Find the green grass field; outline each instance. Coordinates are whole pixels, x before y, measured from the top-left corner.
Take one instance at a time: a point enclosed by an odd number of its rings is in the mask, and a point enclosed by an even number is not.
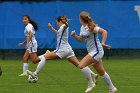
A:
[[[85,90],[87,86],[87,84],[86,80],[80,70],[75,67],[70,63],[66,60],[58,60],[48,61],[47,63],[39,75],[39,79],[38,83],[28,83],[27,81],[27,77],[18,77],[18,74],[21,74],[22,70],[22,61],[16,60],[0,60],[0,64],[2,68],[3,72],[3,74],[4,75],[0,76],[0,93],[84,93]],[[106,70],[109,74],[112,80],[118,89],[118,92],[116,93],[140,93],[140,60],[116,60],[110,59],[112,60],[104,60],[104,65]],[[101,77],[99,77],[98,84],[91,93],[108,93],[108,89]],[[30,63],[29,68],[31,71],[35,71],[34,70],[37,65]],[[90,68],[95,71],[91,66]]]

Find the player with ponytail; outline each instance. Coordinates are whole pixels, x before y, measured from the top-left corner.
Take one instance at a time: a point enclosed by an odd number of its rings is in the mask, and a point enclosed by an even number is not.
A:
[[[22,46],[23,44],[27,45],[25,46],[26,50],[25,53],[23,57],[23,73],[18,76],[27,76],[28,65],[28,61],[30,57],[33,63],[35,63],[35,61],[37,58],[37,53],[36,55],[38,44],[37,46],[37,42],[35,36],[35,31],[39,30],[38,29],[38,24],[37,26],[36,22],[33,21],[28,15],[24,15],[23,18],[23,22],[25,26],[25,28],[24,33],[27,38],[26,39],[26,40],[20,43],[19,42],[19,46]]]
[[[41,61],[39,63],[35,71],[35,72],[28,71],[30,75],[34,78],[36,78],[38,73],[40,72],[44,65],[45,65],[46,61],[50,60],[57,59],[67,58],[69,61],[70,62],[77,67],[78,67],[79,63],[79,62],[75,55],[73,50],[68,41],[68,34],[69,32],[68,27],[69,29],[68,24],[68,18],[65,16],[60,16],[56,19],[56,23],[59,28],[57,31],[50,23],[48,23],[48,27],[56,34],[57,38],[57,46],[55,50],[47,54],[44,54],[40,56],[39,57]],[[93,70],[92,72],[91,69],[87,66],[81,69],[81,70],[84,75],[87,79],[88,83],[88,85],[91,85],[95,83],[98,76],[99,75],[94,74]]]
[[[103,47],[107,48],[111,48],[111,47],[105,44],[107,36],[107,31],[103,29],[94,23],[88,12],[83,11],[83,12],[80,13],[80,22],[82,26],[81,27],[80,31],[80,35],[78,36],[75,31],[72,31],[71,35],[77,40],[79,41],[83,41],[83,39],[86,43],[86,45],[88,53],[81,61],[79,65],[79,69],[80,67],[81,69],[87,66],[92,64],[92,65],[98,73],[104,80],[109,89],[109,93],[116,93],[117,89],[113,84],[110,78],[110,77],[105,70],[103,66],[102,58],[104,53]],[[95,86],[95,84],[92,84],[91,86],[90,84],[86,92],[88,92],[92,90]],[[101,33],[102,35],[102,39],[101,44],[98,38],[98,33]]]

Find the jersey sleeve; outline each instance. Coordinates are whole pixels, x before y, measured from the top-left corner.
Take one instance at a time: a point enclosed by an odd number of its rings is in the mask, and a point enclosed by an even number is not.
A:
[[[98,32],[100,28],[101,27],[96,26],[94,29],[94,33],[98,33]]]
[[[28,32],[29,34],[30,30],[33,34],[34,33],[33,30],[33,26],[29,24],[26,26],[27,33]]]
[[[80,36],[86,36],[89,31],[89,29],[86,25],[86,27],[81,27],[80,32]]]

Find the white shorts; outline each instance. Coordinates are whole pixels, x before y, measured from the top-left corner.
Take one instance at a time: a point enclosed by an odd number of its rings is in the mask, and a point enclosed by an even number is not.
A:
[[[28,49],[29,53],[37,52],[37,43],[35,43],[31,46],[32,45],[29,45],[27,51]]]
[[[73,56],[75,56],[75,55],[72,49],[70,48],[62,48],[64,49],[54,50],[54,52],[61,58],[69,58]]]
[[[88,53],[91,57],[92,55],[92,59],[93,58],[98,62],[101,58],[102,60],[103,54],[104,56],[104,51],[102,50],[103,51],[93,52]]]

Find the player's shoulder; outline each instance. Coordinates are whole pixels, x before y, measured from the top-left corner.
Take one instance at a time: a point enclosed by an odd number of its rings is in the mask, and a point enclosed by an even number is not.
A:
[[[98,32],[100,28],[99,26],[95,26],[94,29],[95,32]]]
[[[32,28],[34,26],[30,23],[29,22],[26,26],[26,28]]]
[[[88,32],[89,29],[87,25],[85,26],[82,25],[81,28],[81,32]]]
[[[64,24],[60,26],[60,29],[63,30],[64,29],[66,25]]]
[[[63,26],[62,24],[60,28],[64,28],[66,25],[64,23]]]

